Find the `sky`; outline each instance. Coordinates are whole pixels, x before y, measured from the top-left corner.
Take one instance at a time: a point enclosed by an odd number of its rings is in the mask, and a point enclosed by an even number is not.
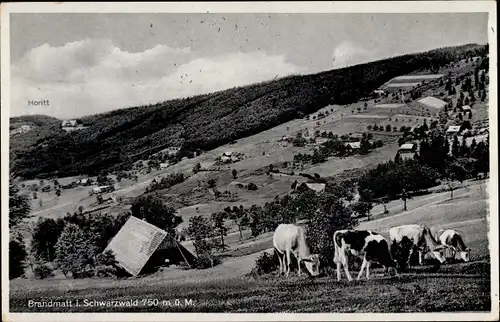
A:
[[[216,14],[212,13],[160,14],[70,14],[66,13],[30,14],[11,14],[11,116],[31,114],[43,114],[61,118],[71,118],[216,91],[290,75],[315,73],[408,53],[423,51],[446,46],[472,43],[487,44],[487,13],[381,14],[264,14]],[[45,106],[31,106],[28,101],[46,101]]]

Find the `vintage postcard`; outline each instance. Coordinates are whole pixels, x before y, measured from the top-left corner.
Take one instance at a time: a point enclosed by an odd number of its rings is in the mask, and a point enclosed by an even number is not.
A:
[[[2,319],[6,321],[203,321],[474,320],[499,320],[498,249],[497,19],[495,1],[391,1],[347,2],[11,3],[1,5],[1,63]]]

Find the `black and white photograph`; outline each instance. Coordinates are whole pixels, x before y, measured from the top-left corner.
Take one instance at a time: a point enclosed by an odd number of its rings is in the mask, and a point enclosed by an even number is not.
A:
[[[496,6],[495,1],[338,2],[76,3],[10,3],[1,5],[2,112],[2,308],[8,321],[48,321],[56,317],[47,313],[64,313],[57,319],[100,320],[329,320],[499,320],[498,267],[497,79]]]

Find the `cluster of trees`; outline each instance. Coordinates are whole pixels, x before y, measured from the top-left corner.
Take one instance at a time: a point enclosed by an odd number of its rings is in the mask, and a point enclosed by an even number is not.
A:
[[[223,211],[212,214],[211,217],[197,216],[191,218],[187,234],[193,239],[197,256],[203,259],[201,267],[210,267],[218,261],[215,252],[225,250],[227,246],[224,239],[227,235],[229,222],[233,222],[238,228],[240,239],[244,238],[242,232],[249,228],[253,237],[264,233],[274,231],[280,223],[295,223],[299,220],[305,220],[308,226],[309,236],[312,247],[326,256],[333,250],[332,237],[335,230],[354,227],[356,221],[352,215],[353,212],[365,216],[371,211],[371,203],[365,202],[358,202],[346,207],[345,200],[353,201],[354,183],[345,181],[340,183],[328,182],[326,191],[319,196],[315,191],[309,189],[299,190],[295,197],[288,195],[281,197],[276,197],[272,202],[268,202],[262,206],[253,205],[247,208],[241,206],[227,207]]]
[[[374,169],[367,172],[359,181],[359,192],[362,200],[370,201],[385,197],[392,199],[406,195],[409,196],[414,192],[435,186],[442,180],[457,180],[461,182],[469,178],[474,178],[480,173],[489,173],[489,139],[484,142],[476,143],[475,140],[469,148],[464,138],[461,144],[455,136],[453,141],[450,154],[450,144],[446,137],[436,132],[432,137],[423,137],[420,143],[419,154],[413,159],[402,160],[397,154],[395,160],[380,164]]]
[[[390,161],[379,164],[376,168],[369,171],[359,180],[359,191],[360,197],[364,200],[372,200],[387,196],[391,199],[396,199],[406,188],[406,191],[415,191],[429,188],[436,185],[439,175],[435,170],[428,166],[422,166],[417,160],[408,159],[398,162]]]
[[[162,202],[158,195],[151,194],[136,198],[131,207],[131,213],[126,213],[116,216],[107,214],[87,215],[77,212],[58,219],[40,218],[33,229],[31,247],[27,250],[20,234],[12,234],[11,245],[9,256],[12,268],[10,278],[18,277],[23,275],[27,267],[31,268],[37,278],[44,278],[52,275],[55,269],[61,271],[64,275],[76,278],[95,276],[118,276],[125,273],[115,265],[114,255],[110,252],[103,250],[131,215],[144,220],[168,232],[173,237],[176,233],[175,228],[182,222],[182,218],[176,215],[175,210]],[[12,217],[16,224],[30,212],[24,209],[23,214],[15,213]],[[13,196],[14,201],[20,196]]]
[[[204,95],[167,101],[152,105],[128,108],[82,118],[82,122],[89,128],[64,134],[59,131],[35,141],[11,154],[11,172],[26,178],[54,175],[67,176],[82,174],[95,175],[103,170],[114,171],[129,169],[136,160],[145,159],[169,146],[180,146],[182,153],[199,149],[212,149],[240,138],[249,136],[295,118],[300,118],[330,104],[348,104],[368,95],[376,88],[394,77],[425,68],[438,68],[456,59],[460,55],[471,55],[486,51],[483,45],[465,45],[440,49],[418,54],[410,54],[312,75],[291,76],[280,79]]]
[[[146,192],[151,192],[156,190],[167,189],[168,189],[177,184],[181,183],[185,181],[185,178],[183,173],[172,173],[165,177],[161,177],[161,178],[158,182],[155,177],[150,184],[146,189]]]

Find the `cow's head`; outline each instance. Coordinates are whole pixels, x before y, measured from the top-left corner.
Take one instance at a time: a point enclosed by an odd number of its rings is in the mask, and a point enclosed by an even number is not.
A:
[[[312,277],[313,276],[318,276],[320,272],[319,271],[320,262],[318,254],[313,254],[309,256],[302,259],[306,268]]]
[[[470,260],[470,249],[469,248],[465,249],[466,250],[460,252],[460,258],[465,262],[469,262]]]
[[[441,263],[444,263],[446,260],[447,259],[446,252],[449,247],[445,245],[441,245],[431,250],[430,251],[429,253],[436,259]]]

